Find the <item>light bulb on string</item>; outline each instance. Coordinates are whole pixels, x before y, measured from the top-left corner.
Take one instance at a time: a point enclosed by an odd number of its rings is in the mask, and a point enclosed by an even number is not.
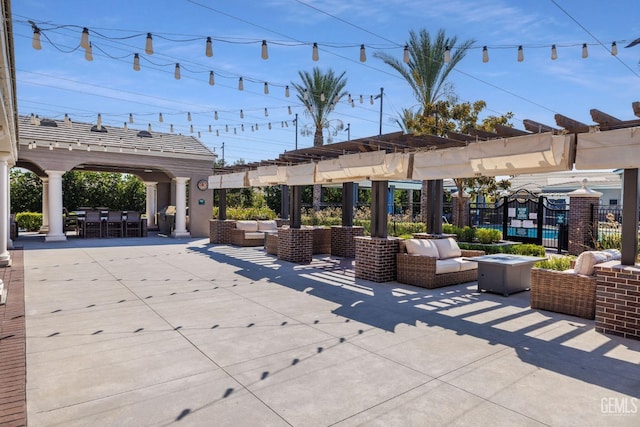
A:
[[[288,85],[286,85],[285,88],[285,97],[290,97],[290,90]]]
[[[84,48],[85,50],[89,48],[89,32],[88,28],[84,27],[82,31],[81,37],[80,46]]]
[[[54,144],[50,143],[49,148],[50,151],[54,150],[53,149],[53,145]]]
[[[92,50],[92,45],[90,41],[88,47],[85,51],[85,59],[88,61],[93,61]]]
[[[451,55],[449,46],[447,46],[445,47],[444,56],[444,62],[448,64],[451,60]]]
[[[518,48],[517,53],[517,60],[518,62],[522,62],[524,61],[524,57],[523,48],[521,44]]]
[[[269,113],[268,115],[268,109],[266,108],[265,107],[264,112],[265,117],[268,117]]]
[[[243,119],[244,117],[243,109],[241,109],[240,112],[240,118]]]
[[[245,132],[244,131],[245,129],[244,128],[244,124],[241,124],[241,131]]]
[[[338,103],[339,102],[339,98],[337,92],[334,96],[333,103],[334,105]]]
[[[320,100],[321,102],[325,102],[325,98],[326,100],[325,95],[323,91],[320,96]]]
[[[582,49],[582,53],[581,57],[584,59],[588,58],[588,48],[586,43],[583,43]]]
[[[268,129],[271,130],[272,129],[272,125],[270,121],[268,124]]]
[[[244,90],[243,79],[241,76],[239,79],[238,85],[238,89],[239,91],[243,91]]]
[[[177,80],[180,80],[181,78],[180,68],[180,64],[176,62],[174,74],[174,78]]]
[[[190,125],[190,133],[194,133],[194,130],[193,125]]]
[[[269,89],[268,84],[266,81],[264,84],[264,94],[269,94]]]
[[[187,114],[187,119],[188,121],[192,121],[191,113],[189,111]]]
[[[360,51],[360,56],[359,58],[360,62],[366,62],[366,54],[365,45],[363,44],[361,44]]]
[[[216,111],[214,111],[214,120],[218,120],[219,116],[218,117],[218,112]]]
[[[199,130],[198,133],[197,132],[198,135],[199,140],[201,137],[201,133]]]
[[[216,130],[216,136],[219,136],[219,130]]]
[[[209,85],[213,86],[214,84],[215,86],[214,72],[212,71],[210,71],[209,76]]]
[[[229,132],[229,128],[228,125],[225,125],[225,132]]]
[[[32,47],[36,50],[40,50],[42,49],[41,42],[41,37],[40,30],[37,26],[33,25],[33,30]]]
[[[87,151],[90,152],[91,150],[91,146],[89,145],[87,145]]]
[[[152,36],[151,33],[147,33],[145,45],[145,53],[149,55],[151,55],[154,53],[153,46]]]
[[[152,132],[152,127],[150,122],[148,125],[148,132]]]
[[[72,151],[73,149],[71,144],[69,144],[68,149],[68,151]]]
[[[319,59],[318,47],[317,43],[314,42],[313,44],[312,53],[312,60],[314,61],[318,61]]]
[[[348,103],[352,103],[352,98],[351,94],[348,94]]]
[[[255,126],[251,125],[251,132],[254,132],[254,127]]]
[[[482,50],[482,62],[485,63],[489,62],[489,59],[488,50],[487,46],[484,46]]]
[[[303,100],[306,101],[308,100],[308,90],[305,88],[303,92]]]
[[[70,119],[67,113],[65,113],[64,118],[63,120],[65,124],[68,124],[70,121]]]
[[[139,54],[137,53],[134,54],[133,63],[133,70],[136,71],[140,71],[140,63]]]
[[[292,114],[292,110],[290,106],[287,107],[288,113],[290,115]]]
[[[98,113],[97,118],[96,126],[99,131],[102,127],[102,122],[101,115],[102,114]]]
[[[284,127],[287,128],[288,128],[288,121],[284,121]]]
[[[132,124],[134,123],[134,119],[132,113],[130,113],[129,116],[129,123]]]
[[[174,128],[173,124],[170,124],[170,133],[173,133],[174,132]]]
[[[161,123],[163,122],[163,114],[161,113],[159,113],[158,121]]]
[[[553,44],[551,48],[551,60],[556,60],[558,57],[557,49],[555,44]]]
[[[408,64],[410,60],[409,55],[409,50],[408,45],[406,45],[404,46],[403,55],[403,62],[407,64]]]
[[[268,48],[266,40],[262,40],[261,53],[261,57],[263,60],[267,60],[269,57],[268,52]]]
[[[359,97],[359,100],[360,104],[363,104],[363,97],[362,93]]]
[[[234,126],[233,131],[234,135],[237,134],[237,128],[235,127]]]
[[[128,130],[128,126],[126,121],[125,123],[124,121],[123,130],[127,131]]]
[[[208,127],[208,132],[211,133],[212,131],[212,125],[209,124]]]
[[[617,45],[615,41],[611,43],[611,55],[613,56],[617,56],[618,52]]]
[[[370,95],[370,105],[374,105],[374,100],[373,95]]]
[[[206,43],[205,54],[207,57],[211,57],[213,56],[213,52],[211,36],[206,38]]]

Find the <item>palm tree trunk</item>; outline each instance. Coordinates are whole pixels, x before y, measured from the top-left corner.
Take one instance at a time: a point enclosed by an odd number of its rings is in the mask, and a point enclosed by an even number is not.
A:
[[[318,126],[317,125],[315,130],[314,137],[314,146],[322,146],[323,144],[323,138],[322,127]]]
[[[312,202],[313,206],[313,210],[316,212],[320,211],[321,207],[322,193],[322,188],[321,184],[315,184],[313,187],[313,200]]]
[[[428,181],[424,180],[423,180],[421,184],[420,206],[421,216],[421,222],[427,223],[427,212],[428,192],[428,187],[427,185]]]

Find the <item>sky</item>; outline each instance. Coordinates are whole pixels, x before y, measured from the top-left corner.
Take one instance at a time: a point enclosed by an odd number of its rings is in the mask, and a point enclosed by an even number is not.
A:
[[[488,104],[481,116],[513,113],[512,125],[522,130],[524,118],[554,126],[556,113],[593,125],[589,111],[594,108],[624,120],[634,119],[631,103],[640,100],[640,45],[624,48],[640,36],[640,6],[637,0],[453,0],[443,1],[395,0],[280,0],[248,1],[167,0],[105,1],[68,0],[53,2],[42,0],[13,0],[12,7],[19,114],[62,120],[66,113],[72,121],[95,123],[99,113],[105,125],[143,129],[178,133],[195,136],[229,164],[274,159],[286,151],[313,146],[313,138],[302,131],[313,125],[293,90],[285,97],[285,86],[300,82],[299,72],[318,68],[345,74],[353,103],[341,101],[330,116],[332,128],[324,134],[334,142],[368,137],[400,130],[395,122],[402,108],[417,108],[417,101],[408,85],[393,69],[373,55],[381,51],[401,58],[410,32],[425,29],[434,35],[442,28],[447,36],[475,42],[448,79],[461,102],[483,100]],[[94,59],[88,62],[79,44],[83,26],[88,29]],[[32,48],[32,26],[28,20],[40,27],[42,50]],[[154,54],[145,53],[146,33],[152,33]],[[206,37],[212,37],[213,57],[205,56]],[[312,61],[312,43],[318,43],[319,61]],[[262,40],[268,44],[268,59],[261,59]],[[140,57],[140,71],[132,70],[135,53]],[[517,62],[517,46],[523,46],[524,61]],[[482,62],[482,47],[487,46],[490,61]],[[552,44],[557,46],[558,59],[550,59]],[[365,46],[366,62],[359,61],[361,45]],[[181,79],[174,79],[176,63],[180,63]],[[614,40],[619,50],[616,57],[609,52]],[[582,45],[587,43],[588,58],[582,58]],[[294,123],[295,113],[299,115],[297,139]],[[245,90],[237,90],[241,76]],[[208,83],[213,70],[214,86]],[[266,81],[270,93],[263,93]]]

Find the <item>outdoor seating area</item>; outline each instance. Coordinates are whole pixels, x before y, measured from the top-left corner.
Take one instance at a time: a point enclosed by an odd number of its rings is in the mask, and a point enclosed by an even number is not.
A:
[[[275,220],[239,220],[235,222],[235,228],[231,228],[231,243],[238,246],[263,246],[265,241],[265,232],[277,231],[277,224]]]
[[[65,221],[71,224],[75,224],[74,228],[78,236],[84,238],[102,238],[125,237],[146,237],[146,219],[142,217],[138,211],[126,211],[103,209],[85,209],[68,213]],[[65,225],[65,229],[70,228]]]

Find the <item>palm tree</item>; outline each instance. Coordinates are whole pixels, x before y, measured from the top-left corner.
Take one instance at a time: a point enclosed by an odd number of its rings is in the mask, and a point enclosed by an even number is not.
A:
[[[347,92],[343,90],[347,82],[344,71],[337,77],[331,69],[323,73],[318,67],[314,67],[312,73],[299,71],[299,75],[302,83],[296,83],[292,82],[292,86],[296,89],[298,99],[302,102],[305,107],[305,112],[313,121],[314,129],[314,146],[320,146],[324,144],[323,129],[329,128],[329,116],[334,107],[341,99],[347,95]]]
[[[322,72],[318,67],[314,67],[312,73],[299,71],[299,76],[302,83],[296,83],[292,82],[292,86],[296,89],[298,99],[302,102],[305,107],[305,114],[312,118],[314,129],[314,146],[320,146],[324,144],[323,129],[330,128],[330,122],[328,118],[334,107],[347,93],[344,89],[347,82],[344,71],[337,77],[331,69],[326,72]],[[322,195],[320,184],[313,186],[313,209],[319,212]]]
[[[426,117],[436,110],[439,98],[452,92],[452,87],[446,81],[453,68],[464,58],[467,50],[473,45],[474,40],[468,40],[458,44],[457,37],[446,38],[444,30],[440,29],[433,41],[427,29],[423,29],[418,32],[410,31],[410,38],[407,44],[409,56],[409,62],[405,64],[396,58],[384,52],[377,52],[373,55],[380,59],[399,73],[406,81],[412,89],[417,100],[421,106],[421,110],[412,117],[405,109],[398,120],[405,124],[404,130],[408,130],[407,122],[420,116]],[[427,182],[423,181],[422,185],[421,206],[423,220],[426,221]],[[448,49],[450,58],[448,62],[444,61],[445,53]],[[433,128],[436,134],[440,134],[437,123]]]

